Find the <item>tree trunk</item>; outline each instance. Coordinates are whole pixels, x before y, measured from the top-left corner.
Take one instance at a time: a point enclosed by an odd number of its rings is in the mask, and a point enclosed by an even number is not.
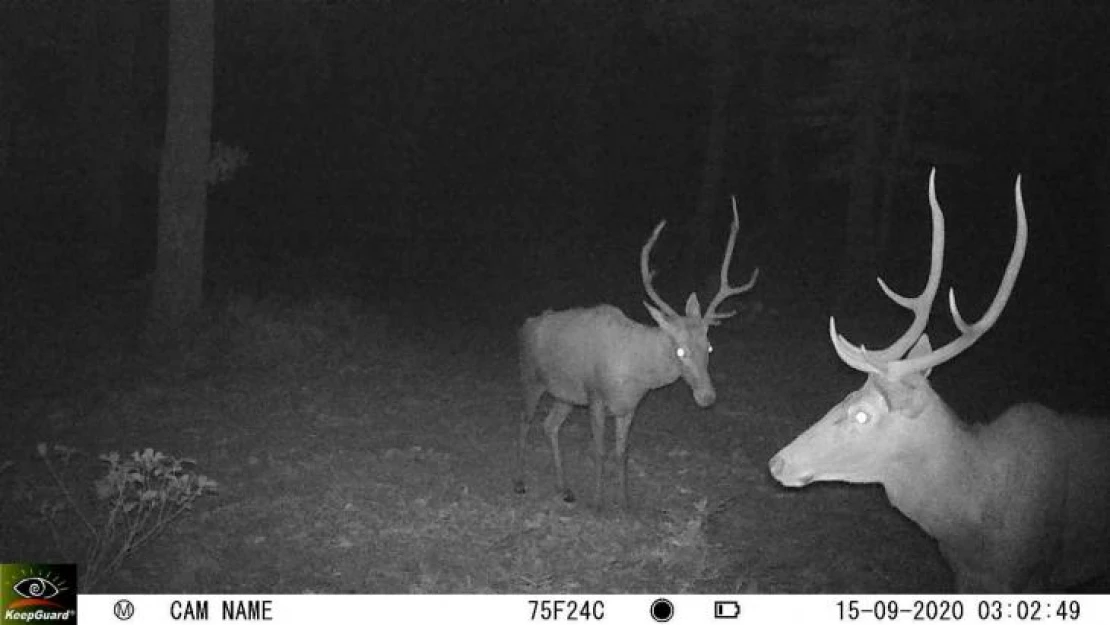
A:
[[[780,56],[783,51],[781,42],[776,42],[766,53],[763,59],[761,117],[766,120],[763,144],[767,154],[767,169],[764,174],[766,181],[767,228],[770,240],[791,240],[790,231],[796,227],[797,212],[793,206],[789,167],[786,157],[787,142],[789,135],[789,123],[782,112],[785,107],[781,78],[782,70]],[[769,249],[761,249],[760,253],[773,255],[765,261],[760,261],[761,265],[785,264],[787,260],[778,255],[797,252],[788,246],[776,245]]]
[[[894,198],[900,178],[902,155],[909,141],[908,116],[910,104],[911,79],[909,74],[912,57],[913,34],[911,24],[906,26],[898,84],[898,98],[894,133],[890,143],[889,151],[884,161],[884,184],[882,198],[879,208],[879,230],[877,234],[877,258],[883,258],[890,245],[894,208]]]
[[[1096,205],[1099,207],[1102,245],[1100,246],[1099,271],[1099,279],[1105,307],[1110,308],[1110,137],[1106,142],[1106,149],[1099,168],[1101,175],[1094,176],[1098,183],[1098,192],[1095,199]]]
[[[437,94],[438,68],[431,65],[437,59],[432,59],[420,67],[421,77],[417,79],[401,130],[402,142],[401,162],[399,168],[400,198],[394,209],[394,222],[401,241],[400,248],[402,275],[410,278],[419,276],[427,272],[428,242],[430,232],[425,232],[424,211],[428,196],[427,190],[422,187],[426,179],[425,168],[425,147],[422,143],[422,132],[434,109]]]
[[[849,193],[842,248],[843,260],[836,283],[835,307],[838,311],[843,303],[850,300],[852,295],[863,280],[870,280],[876,275],[875,206],[877,188],[876,175],[879,158],[878,137],[879,114],[881,109],[879,100],[880,92],[878,88],[866,84],[863,91],[855,123],[856,128],[854,154],[850,168]]]
[[[685,246],[685,267],[691,272],[695,284],[700,284],[707,270],[703,265],[712,239],[714,216],[722,208],[719,204],[721,183],[724,168],[725,144],[729,129],[729,96],[737,70],[731,43],[732,33],[725,26],[718,26],[714,35],[712,55],[712,70],[710,90],[710,118],[706,133],[706,147],[701,184],[695,211],[688,230],[690,234]],[[716,265],[714,272],[720,269]]]
[[[5,179],[9,170],[15,137],[14,130],[14,120],[19,117],[20,103],[19,98],[15,93],[14,85],[10,75],[11,65],[7,57],[7,50],[2,50],[5,54],[0,57],[0,182]]]
[[[890,15],[880,8],[877,21],[861,34],[857,59],[871,59],[856,68],[856,75],[848,78],[858,85],[853,124],[854,137],[851,160],[848,168],[849,190],[842,244],[842,262],[835,282],[834,309],[838,311],[848,302],[863,284],[871,284],[877,273],[878,250],[876,208],[878,193],[878,179],[881,174],[881,153],[879,135],[883,112],[883,88],[881,65],[890,61],[885,60],[890,24]]]
[[[203,270],[207,180],[213,100],[214,26],[213,0],[170,0],[167,117],[164,148],[159,179],[158,246],[151,307],[146,336],[148,344],[159,341],[163,332],[178,329],[184,320],[200,308],[203,296]]]
[[[92,93],[94,118],[88,129],[92,135],[86,156],[93,193],[88,209],[98,211],[91,218],[94,262],[104,273],[99,277],[121,277],[116,275],[131,259],[121,258],[121,252],[128,250],[128,220],[124,217],[129,204],[125,190],[137,141],[137,96],[134,80],[136,49],[141,7],[127,2],[95,11],[93,18],[94,35],[101,41],[103,62],[92,73],[96,81]]]

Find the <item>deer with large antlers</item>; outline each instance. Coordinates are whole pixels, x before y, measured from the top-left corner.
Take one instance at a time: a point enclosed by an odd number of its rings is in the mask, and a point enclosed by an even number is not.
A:
[[[896,304],[911,311],[914,318],[908,330],[890,346],[877,352],[854,346],[837,333],[834,319],[830,318],[829,334],[836,353],[845,364],[868,375],[865,383],[769,460],[770,474],[783,485],[794,488],[821,481],[882,484],[892,504],[934,538],[954,574],[958,592],[1025,592],[1071,588],[1104,575],[1110,558],[1110,421],[1057,413],[1039,404],[1017,404],[989,423],[973,426],[959,419],[926,381],[931,369],[955,357],[979,340],[996,322],[1012,292],[1025,252],[1028,233],[1019,175],[1014,189],[1017,219],[1016,240],[998,291],[981,319],[969,324],[959,312],[953,290],[948,291],[949,310],[960,336],[935,351],[924,332],[939,283],[944,252],[944,218],[935,196],[935,168],[928,179],[933,232],[930,271],[922,294],[907,298],[892,291],[880,277],[878,286]]]
[[[640,268],[644,289],[654,305],[643,303],[658,327],[636,323],[611,304],[546,313],[527,319],[519,332],[520,364],[524,403],[518,438],[516,492],[524,493],[524,470],[527,439],[541,398],[547,393],[553,399],[543,425],[552,449],[558,486],[564,500],[573,503],[576,494],[566,485],[559,442],[559,430],[575,406],[587,406],[592,420],[596,504],[601,507],[606,421],[608,414],[616,417],[615,444],[622,504],[628,506],[627,459],[628,436],[637,406],[648,391],[668,385],[682,377],[691,388],[696,405],[707,407],[715,403],[716,393],[708,369],[710,346],[707,336],[708,328],[735,313],[716,310],[728,298],[751,290],[759,276],[756,268],[747,283],[738,287],[728,285],[728,273],[739,225],[736,203],[733,197],[733,219],[720,274],[720,289],[702,314],[696,293],[688,296],[684,315],[676,312],[654,291],[649,260],[650,253],[666,223],[661,220],[640,252]]]

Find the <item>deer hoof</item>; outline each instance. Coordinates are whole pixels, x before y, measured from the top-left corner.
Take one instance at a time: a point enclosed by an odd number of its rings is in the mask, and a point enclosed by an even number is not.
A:
[[[525,494],[526,490],[523,479],[514,480],[513,486],[515,494]]]

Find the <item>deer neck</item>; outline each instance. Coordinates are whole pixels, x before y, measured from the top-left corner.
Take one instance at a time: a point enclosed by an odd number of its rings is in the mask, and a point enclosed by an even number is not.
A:
[[[642,326],[643,333],[639,340],[631,341],[632,360],[637,378],[651,389],[659,388],[675,382],[681,376],[681,366],[675,352],[676,346],[672,338],[661,329],[657,327]]]
[[[891,464],[890,472],[882,482],[891,503],[941,543],[961,540],[967,531],[977,524],[980,510],[976,485],[983,456],[976,431],[965,425],[930,387],[926,386],[921,390],[925,404],[922,413],[910,418],[921,421],[915,424],[912,441]]]

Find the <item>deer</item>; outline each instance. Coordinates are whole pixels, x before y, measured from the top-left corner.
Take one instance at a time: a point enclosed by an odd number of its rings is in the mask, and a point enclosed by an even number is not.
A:
[[[566,484],[559,441],[560,429],[575,407],[586,407],[591,417],[595,476],[595,506],[602,507],[606,420],[611,414],[615,421],[615,450],[622,508],[628,509],[628,436],[637,407],[649,391],[670,385],[681,377],[691,389],[694,401],[702,409],[714,405],[717,394],[708,370],[711,348],[707,329],[734,315],[734,311],[718,312],[718,307],[728,298],[752,290],[760,274],[757,266],[746,283],[737,287],[729,284],[728,275],[739,225],[735,196],[732,201],[733,220],[720,271],[720,287],[703,313],[696,293],[689,294],[684,314],[679,314],[659,296],[652,284],[654,274],[650,267],[650,254],[667,222],[660,221],[640,251],[640,270],[643,287],[652,303],[642,302],[657,326],[644,325],[629,318],[618,308],[609,304],[546,312],[526,320],[519,330],[519,362],[524,401],[517,442],[515,492],[524,494],[525,452],[530,431],[542,396],[549,395],[552,400],[543,425],[553,453],[557,485],[564,501],[572,504],[577,496]]]
[[[971,424],[957,417],[926,380],[933,368],[955,358],[982,338],[997,321],[1011,294],[1024,258],[1029,236],[1019,174],[1014,189],[1017,223],[1015,242],[1000,285],[982,318],[968,324],[958,309],[954,289],[948,291],[948,309],[960,335],[946,345],[934,350],[925,331],[940,279],[944,253],[944,218],[935,195],[935,167],[930,174],[928,192],[932,218],[931,264],[924,289],[916,298],[899,295],[879,277],[878,285],[888,298],[914,315],[909,328],[891,346],[875,351],[851,344],[837,332],[835,318],[829,317],[829,335],[837,356],[846,365],[867,375],[866,381],[768,461],[770,475],[784,487],[799,488],[815,482],[881,483],[891,504],[934,539],[953,574],[955,589],[962,593],[1018,593],[1073,589],[1105,575],[1110,555],[1110,419],[1061,414],[1036,402],[1013,405],[991,421]]]

